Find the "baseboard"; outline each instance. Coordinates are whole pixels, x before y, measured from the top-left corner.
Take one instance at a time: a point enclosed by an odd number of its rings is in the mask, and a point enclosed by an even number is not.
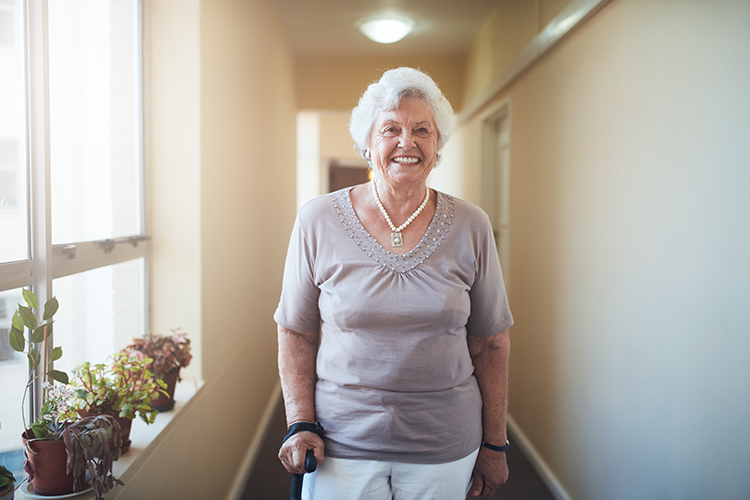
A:
[[[227,500],[241,500],[245,490],[251,473],[253,469],[279,400],[282,395],[280,382],[277,382],[270,399],[263,414],[261,422],[252,442],[248,448],[231,490],[227,497]]]
[[[572,498],[534,447],[531,442],[511,415],[508,415],[508,427],[514,438],[514,445],[518,445],[526,457],[549,489],[553,496],[558,500],[572,500]]]

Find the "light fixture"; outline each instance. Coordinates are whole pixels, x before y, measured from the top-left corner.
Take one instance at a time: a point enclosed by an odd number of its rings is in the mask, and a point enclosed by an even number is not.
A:
[[[410,33],[414,25],[413,21],[407,18],[395,15],[379,15],[361,19],[356,24],[358,27],[367,37],[376,42],[386,44],[393,43],[400,40]]]

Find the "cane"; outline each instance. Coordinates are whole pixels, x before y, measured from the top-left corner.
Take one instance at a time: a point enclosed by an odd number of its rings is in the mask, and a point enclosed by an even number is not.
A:
[[[293,474],[291,484],[291,500],[301,500],[302,494],[302,486],[304,474]],[[306,472],[310,473],[315,471],[317,467],[317,462],[314,455],[313,450],[308,450],[306,454],[305,465]]]

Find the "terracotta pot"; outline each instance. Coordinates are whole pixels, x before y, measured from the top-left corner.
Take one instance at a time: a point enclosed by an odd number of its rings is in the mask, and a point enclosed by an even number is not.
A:
[[[132,425],[132,419],[117,416],[112,412],[91,412],[82,410],[78,410],[78,414],[82,417],[94,417],[102,415],[108,415],[113,417],[119,424],[121,429],[122,439],[121,454],[125,454],[130,449],[131,441],[129,437]],[[112,451],[114,448],[114,437],[112,437],[109,444]]]
[[[74,476],[66,472],[67,455],[64,441],[29,441],[29,436],[33,436],[30,430],[22,434],[22,438],[24,445],[24,451],[27,460],[24,468],[34,476],[31,483],[36,494],[49,496],[58,495],[65,495],[73,493],[74,481]],[[80,486],[84,486],[85,476],[85,469],[79,478]],[[27,442],[34,454],[29,453],[26,449]]]
[[[177,381],[179,377],[180,367],[177,367],[164,375],[163,379],[167,386],[166,390],[169,396],[159,393],[159,396],[151,401],[151,406],[159,412],[164,412],[172,410],[174,406],[174,394]]]

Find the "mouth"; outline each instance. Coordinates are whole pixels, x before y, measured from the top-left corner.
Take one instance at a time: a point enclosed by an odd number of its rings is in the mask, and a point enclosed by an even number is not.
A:
[[[392,162],[401,164],[412,165],[420,162],[420,159],[416,157],[397,156],[397,157],[392,158]]]

